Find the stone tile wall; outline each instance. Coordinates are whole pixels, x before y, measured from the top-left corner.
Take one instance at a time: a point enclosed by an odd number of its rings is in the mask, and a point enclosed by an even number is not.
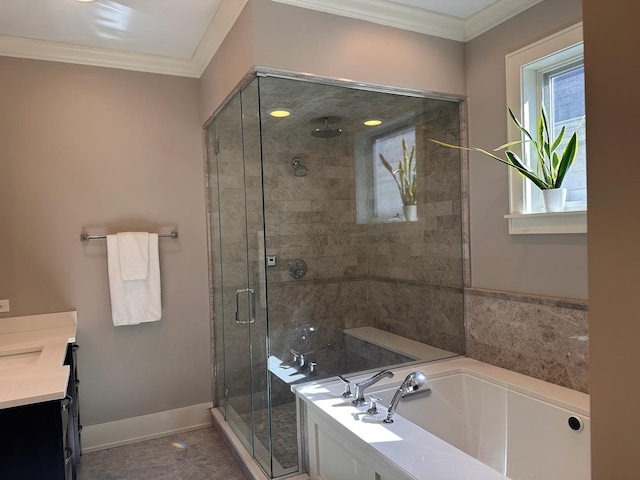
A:
[[[466,353],[468,357],[583,392],[589,393],[588,307],[586,301],[572,300],[468,288],[465,292],[466,326]]]

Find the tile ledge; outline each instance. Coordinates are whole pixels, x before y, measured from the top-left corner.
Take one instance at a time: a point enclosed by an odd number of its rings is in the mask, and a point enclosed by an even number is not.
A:
[[[508,300],[565,308],[588,311],[588,300],[566,298],[524,293],[507,291],[495,290],[470,287],[465,287],[465,294]]]

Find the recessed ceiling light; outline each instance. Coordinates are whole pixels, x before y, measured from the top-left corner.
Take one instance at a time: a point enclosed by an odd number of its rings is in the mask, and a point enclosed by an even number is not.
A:
[[[381,124],[382,122],[381,120],[375,119],[371,119],[363,122],[365,126],[377,126]]]
[[[76,0],[77,2],[84,3],[90,3],[96,1],[94,0]]]
[[[270,115],[277,118],[281,118],[288,117],[290,114],[290,112],[286,110],[282,109],[277,109],[270,111]]]

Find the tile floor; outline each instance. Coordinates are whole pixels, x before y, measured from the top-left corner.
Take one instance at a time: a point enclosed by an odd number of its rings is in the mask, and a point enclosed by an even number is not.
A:
[[[78,480],[246,480],[221,439],[212,427],[192,431],[82,455],[78,473]]]

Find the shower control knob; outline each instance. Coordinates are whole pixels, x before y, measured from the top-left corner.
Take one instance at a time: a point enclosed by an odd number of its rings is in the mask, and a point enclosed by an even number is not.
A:
[[[296,279],[302,279],[306,275],[307,271],[307,266],[305,261],[301,259],[296,259],[291,262],[289,269],[289,272],[292,277]]]

